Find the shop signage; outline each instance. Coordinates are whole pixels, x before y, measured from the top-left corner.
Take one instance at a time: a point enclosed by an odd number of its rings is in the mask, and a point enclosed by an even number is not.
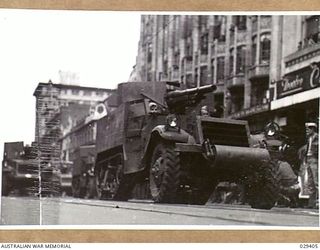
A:
[[[304,68],[289,74],[285,76],[283,80],[277,82],[277,99],[278,99],[297,93],[311,89],[316,88],[320,86],[320,73],[319,64],[317,63],[313,63],[310,67]]]
[[[242,110],[233,114],[229,116],[229,118],[234,119],[239,119],[245,117],[246,117],[257,114],[262,112],[269,111],[270,107],[269,103],[264,103],[266,104],[261,104],[250,108],[248,109]]]

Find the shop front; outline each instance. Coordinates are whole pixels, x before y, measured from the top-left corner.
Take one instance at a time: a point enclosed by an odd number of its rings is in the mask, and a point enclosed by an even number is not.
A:
[[[305,139],[305,122],[309,121],[318,122],[319,116],[320,79],[320,62],[313,62],[307,67],[291,72],[284,76],[282,80],[276,82],[274,100],[271,102],[270,109],[275,115],[275,121],[277,121],[287,135],[295,139],[296,143],[303,144]]]
[[[271,103],[267,102],[248,108],[249,109],[244,109],[235,113],[231,114],[228,118],[242,120],[247,120],[249,125],[250,131],[252,133],[259,133],[264,130],[265,125],[271,120],[270,108],[270,104]]]

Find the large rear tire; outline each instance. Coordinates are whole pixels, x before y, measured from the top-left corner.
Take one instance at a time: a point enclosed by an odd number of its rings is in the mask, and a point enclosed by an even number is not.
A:
[[[173,203],[177,201],[177,195],[180,184],[180,160],[178,154],[174,150],[174,145],[169,143],[161,142],[154,147],[150,163],[150,179],[149,177],[150,185],[150,190],[152,198],[155,202],[160,203]]]
[[[252,179],[248,186],[249,203],[252,208],[261,209],[266,209],[268,210],[275,206],[279,196],[279,184],[277,178],[277,170],[276,165],[271,160],[270,162],[266,162],[259,167],[258,171],[254,174]]]
[[[134,183],[134,176],[130,175],[125,175],[123,171],[123,165],[118,166],[105,169],[101,168],[99,170],[96,177],[97,190],[98,198],[100,199],[115,200],[122,201],[126,201],[130,198]]]

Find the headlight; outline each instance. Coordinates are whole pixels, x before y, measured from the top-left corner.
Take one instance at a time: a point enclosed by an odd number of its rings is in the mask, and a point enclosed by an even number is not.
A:
[[[158,105],[156,103],[152,102],[151,103],[150,101],[149,106],[150,113],[158,113]]]
[[[172,115],[168,115],[167,118],[167,125],[172,128],[174,128],[178,127],[179,123],[178,124],[178,119],[175,115],[171,114]]]
[[[33,176],[30,174],[25,174],[26,179],[27,178],[31,178]]]

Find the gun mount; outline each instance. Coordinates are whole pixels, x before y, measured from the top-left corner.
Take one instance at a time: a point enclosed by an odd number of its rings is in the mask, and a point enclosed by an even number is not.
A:
[[[182,90],[176,90],[168,92],[165,98],[169,111],[175,113],[185,113],[185,109],[188,107],[194,106],[198,104],[201,100],[205,98],[205,94],[212,92],[216,90],[216,86],[214,85],[205,85],[207,86],[202,86],[200,87]]]

